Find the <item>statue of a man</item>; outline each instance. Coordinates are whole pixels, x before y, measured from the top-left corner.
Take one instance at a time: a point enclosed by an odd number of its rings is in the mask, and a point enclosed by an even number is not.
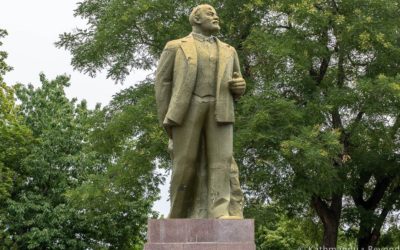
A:
[[[207,176],[207,217],[227,219],[237,216],[230,213],[231,191],[231,166],[235,163],[233,157],[233,141],[234,101],[244,93],[246,84],[241,75],[238,57],[234,48],[222,42],[217,38],[213,36],[220,30],[219,19],[215,10],[212,6],[204,4],[194,8],[189,18],[192,28],[192,33],[181,39],[171,41],[167,43],[161,56],[157,70],[155,88],[159,119],[173,142],[172,154],[173,162],[170,192],[171,208],[169,218],[181,218],[196,217],[191,215],[196,198],[196,177],[200,162],[205,161]]]

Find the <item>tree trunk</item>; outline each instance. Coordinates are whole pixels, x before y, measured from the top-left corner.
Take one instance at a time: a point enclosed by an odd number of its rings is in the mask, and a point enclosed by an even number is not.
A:
[[[323,240],[321,246],[324,248],[335,249],[337,245],[338,231],[339,226],[342,207],[342,194],[332,195],[332,200],[330,206],[324,201],[319,197],[316,196],[312,197],[312,205],[322,222],[324,230],[323,235]]]
[[[337,243],[338,233],[339,221],[337,221],[334,219],[332,219],[332,220],[324,222],[323,223],[324,230],[323,235],[323,239],[322,246],[326,248],[331,249],[336,248]]]
[[[364,216],[361,216],[359,225],[360,227],[357,239],[359,250],[366,250],[375,247],[380,237],[380,231],[390,210],[390,209],[398,196],[399,187],[390,190],[390,185],[393,179],[392,177],[386,177],[378,180],[371,195],[366,201],[363,199],[364,189],[364,185],[368,182],[372,175],[370,174],[365,174],[361,175],[356,187],[355,192],[353,195],[353,199],[357,207],[364,211]],[[387,199],[382,210],[378,216],[371,222],[371,217],[375,217],[376,210],[384,198],[386,191],[391,193]],[[369,216],[365,215],[369,213]]]
[[[394,197],[398,195],[392,195],[389,197],[388,202],[382,210],[379,216],[376,221],[373,225],[367,226],[363,226],[363,224],[365,224],[361,219],[360,224],[360,232],[365,232],[358,235],[358,249],[361,250],[365,250],[373,248],[376,246],[381,235],[380,232],[383,225],[389,212],[390,212],[390,207],[392,206]],[[394,192],[399,191],[399,188],[395,188]]]
[[[358,249],[360,250],[364,250],[373,249],[376,245],[377,241],[379,240],[380,234],[376,235],[373,233],[371,233],[366,236],[362,237],[358,237],[357,241],[358,243]]]

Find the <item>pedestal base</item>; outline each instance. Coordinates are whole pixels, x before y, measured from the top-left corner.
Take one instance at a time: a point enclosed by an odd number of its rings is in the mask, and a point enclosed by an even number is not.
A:
[[[254,221],[249,219],[243,220],[228,220],[206,219],[164,219],[162,220],[148,220],[148,227],[147,242],[144,248],[146,250],[255,250],[254,237]]]

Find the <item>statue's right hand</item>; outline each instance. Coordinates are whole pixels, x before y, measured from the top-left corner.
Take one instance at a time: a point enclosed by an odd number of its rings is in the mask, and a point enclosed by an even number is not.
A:
[[[245,91],[246,87],[246,83],[244,79],[236,72],[233,73],[233,79],[228,82],[231,93],[235,96],[241,96]]]

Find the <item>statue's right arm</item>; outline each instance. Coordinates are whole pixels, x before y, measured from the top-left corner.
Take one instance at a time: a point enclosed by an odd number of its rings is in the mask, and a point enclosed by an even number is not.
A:
[[[172,88],[174,64],[177,47],[175,40],[167,43],[161,55],[158,65],[156,74],[155,87],[156,101],[158,114],[158,118],[161,125],[163,124],[163,121],[167,112],[172,92]]]

